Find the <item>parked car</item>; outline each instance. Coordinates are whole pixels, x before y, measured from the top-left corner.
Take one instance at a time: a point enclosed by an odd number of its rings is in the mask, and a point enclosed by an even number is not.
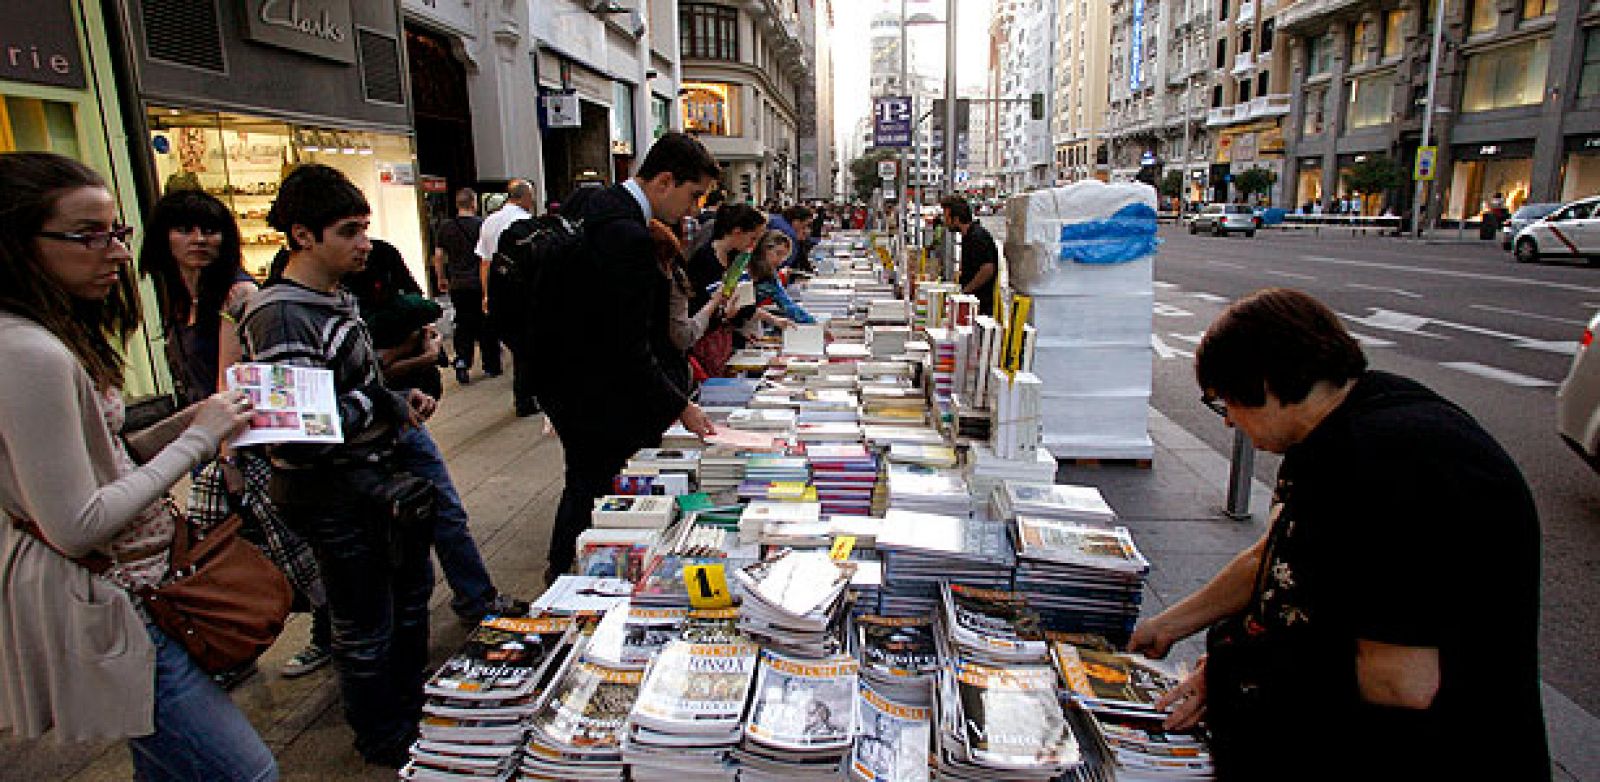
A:
[[[1528,203],[1516,210],[1508,222],[1500,227],[1499,238],[1502,248],[1508,252],[1513,249],[1513,239],[1520,230],[1535,221],[1548,215],[1561,207],[1561,203]]]
[[[1253,237],[1260,225],[1260,220],[1250,206],[1239,204],[1226,204],[1215,203],[1207,205],[1189,221],[1189,232],[1194,235],[1206,230],[1216,236],[1224,236],[1230,233],[1243,233],[1248,237]]]
[[[1593,196],[1568,203],[1551,212],[1543,218],[1535,220],[1514,234],[1512,250],[1517,261],[1526,263],[1536,261],[1543,257],[1571,257],[1587,259],[1600,259],[1600,215],[1595,214],[1600,202],[1600,196]]]
[[[1585,329],[1568,375],[1557,391],[1557,422],[1559,435],[1593,467],[1600,471],[1600,350],[1596,350],[1593,344],[1597,332],[1600,332],[1600,313],[1596,313]]]

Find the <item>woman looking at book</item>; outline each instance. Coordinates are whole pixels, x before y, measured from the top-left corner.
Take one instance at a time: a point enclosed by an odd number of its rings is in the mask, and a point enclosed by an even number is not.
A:
[[[779,264],[791,254],[793,242],[787,235],[775,230],[769,230],[762,239],[751,259],[749,269],[751,278],[755,285],[755,294],[758,304],[774,303],[781,309],[782,315],[778,316],[768,312],[763,308],[758,308],[759,315],[764,321],[785,329],[792,323],[811,324],[816,322],[814,317],[790,298],[778,272]]]
[[[694,299],[694,290],[689,278],[683,245],[670,228],[659,220],[652,220],[649,225],[656,260],[669,283],[668,310],[664,319],[667,331],[663,340],[656,340],[660,361],[671,380],[687,393],[691,390],[692,378],[688,362],[688,353],[697,341],[716,323],[735,314],[737,310],[727,292],[720,289],[709,297],[705,304],[696,310],[691,311],[691,303]]]
[[[128,739],[138,779],[271,780],[278,776],[272,755],[242,713],[181,646],[150,623],[131,593],[164,580],[176,521],[161,500],[170,487],[247,424],[252,408],[242,391],[216,394],[147,430],[123,434],[123,345],[141,321],[127,242],[133,231],[117,221],[116,202],[99,175],[74,160],[45,152],[0,154],[0,191],[8,195],[0,214],[0,367],[0,504],[11,523],[0,525],[0,554],[7,563],[0,590],[0,726],[28,740],[53,730],[58,740]],[[71,559],[99,555],[110,562],[99,577]]]
[[[745,204],[723,204],[718,210],[713,227],[712,240],[697,251],[689,259],[687,271],[694,294],[689,310],[698,312],[711,297],[712,286],[722,281],[727,269],[738,254],[752,252],[766,229],[766,218],[762,213]]]

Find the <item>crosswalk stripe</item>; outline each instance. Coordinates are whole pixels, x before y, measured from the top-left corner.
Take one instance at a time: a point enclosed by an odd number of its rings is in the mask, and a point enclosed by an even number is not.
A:
[[[1528,388],[1545,388],[1557,386],[1555,382],[1529,376],[1507,370],[1472,362],[1442,362],[1441,366],[1477,376],[1498,381],[1511,385]]]

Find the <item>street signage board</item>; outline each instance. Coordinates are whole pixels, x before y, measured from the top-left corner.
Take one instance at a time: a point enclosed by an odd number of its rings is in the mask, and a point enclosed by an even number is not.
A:
[[[574,93],[558,93],[543,96],[544,107],[546,112],[546,126],[555,129],[582,128],[581,113],[581,108],[578,96]]]
[[[879,147],[911,147],[912,123],[912,99],[906,96],[887,96],[874,98],[873,145]]]
[[[1431,181],[1435,179],[1438,148],[1434,146],[1419,146],[1414,167],[1414,179],[1418,181]]]
[[[897,175],[897,165],[896,161],[890,160],[883,160],[878,162],[878,174],[880,179],[885,181],[895,179]]]

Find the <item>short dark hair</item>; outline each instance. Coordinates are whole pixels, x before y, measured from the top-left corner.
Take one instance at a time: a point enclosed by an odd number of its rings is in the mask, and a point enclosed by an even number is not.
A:
[[[761,212],[746,204],[736,203],[724,203],[717,211],[713,227],[712,240],[723,239],[734,230],[750,231],[760,229],[766,225],[766,218]]]
[[[944,197],[940,202],[940,206],[949,212],[953,221],[964,224],[972,222],[973,216],[970,204],[964,197],[953,195]]]
[[[1197,349],[1195,363],[1197,380],[1204,393],[1250,408],[1265,405],[1267,392],[1285,405],[1303,401],[1317,383],[1324,381],[1340,386],[1364,373],[1368,364],[1360,346],[1331,309],[1306,293],[1286,288],[1270,288],[1254,292],[1230,305],[1208,330]]]
[[[658,139],[647,153],[636,175],[639,179],[650,180],[664,172],[670,173],[675,183],[679,185],[703,179],[719,180],[722,171],[714,156],[694,137],[680,132],[667,132]]]
[[[283,180],[266,220],[275,229],[285,234],[291,250],[302,250],[292,235],[292,226],[299,225],[309,228],[321,241],[323,232],[329,226],[343,219],[371,215],[371,207],[362,192],[341,171],[322,164],[305,164],[296,168]]]
[[[809,221],[814,215],[813,211],[808,207],[801,205],[794,205],[783,210],[782,214],[785,219],[793,225],[802,222]]]

